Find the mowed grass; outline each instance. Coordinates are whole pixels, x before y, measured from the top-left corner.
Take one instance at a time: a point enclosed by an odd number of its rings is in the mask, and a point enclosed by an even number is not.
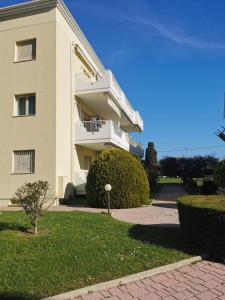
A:
[[[189,257],[193,253],[190,249],[189,241],[184,238],[178,228],[165,228],[128,224],[117,221],[106,215],[98,214],[71,212],[48,212],[41,221],[38,236],[34,236],[26,231],[28,226],[27,217],[23,212],[5,212],[0,214],[0,299],[38,299],[116,278],[178,261]]]
[[[159,183],[162,184],[168,184],[172,183],[181,184],[183,183],[181,178],[173,177],[164,177],[166,178],[160,177],[159,179]]]
[[[179,201],[182,204],[187,205],[193,207],[201,208],[206,209],[211,209],[225,212],[225,195],[196,195],[192,196],[185,196],[180,198]]]

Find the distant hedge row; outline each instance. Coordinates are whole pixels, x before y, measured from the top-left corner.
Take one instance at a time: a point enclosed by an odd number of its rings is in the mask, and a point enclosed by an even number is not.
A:
[[[210,254],[217,258],[224,260],[225,258],[225,195],[221,196],[188,196],[180,198],[178,202],[178,207],[180,223],[182,229],[197,246],[201,248],[203,253]]]

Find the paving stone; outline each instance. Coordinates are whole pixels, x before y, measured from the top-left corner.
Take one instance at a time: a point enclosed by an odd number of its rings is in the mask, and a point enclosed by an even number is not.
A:
[[[104,290],[100,292],[103,296],[104,298],[111,297],[110,293],[106,290]]]
[[[215,289],[223,293],[224,295],[225,293],[225,285],[220,285],[215,288]]]
[[[154,281],[150,280],[149,282],[149,286],[153,288],[155,290],[160,290],[165,289],[165,285],[164,287],[161,283],[155,283]]]
[[[164,273],[116,287],[115,287],[98,292],[73,299],[74,300],[187,300],[225,300],[225,275],[222,274],[225,270],[225,265],[216,263],[203,261],[193,265],[189,266],[173,271]]]
[[[164,281],[161,283],[167,287],[172,287],[178,285],[180,282],[178,280],[174,279],[168,279]]]
[[[180,300],[184,300],[189,298],[193,296],[194,295],[190,292],[186,290],[185,290],[183,291],[182,291],[173,295],[176,299]]]
[[[178,292],[189,288],[189,287],[190,286],[185,283],[180,283],[174,286],[171,287]]]
[[[144,295],[149,294],[149,291],[143,288],[141,288],[128,292],[135,298],[140,297]]]
[[[127,293],[123,293],[123,295],[122,296],[118,296],[120,300],[132,300],[135,298],[133,297],[129,294]]]
[[[163,274],[160,274],[152,277],[152,280],[156,282],[160,282],[158,283],[168,280],[169,276],[168,278],[167,273]]]
[[[217,281],[213,280],[208,280],[210,281],[205,281],[207,282],[203,283],[204,286],[210,289],[212,289],[220,285]]]
[[[218,296],[213,293],[209,291],[207,291],[202,293],[201,293],[196,296],[198,298],[202,300],[209,300],[217,298],[217,297]]]
[[[203,292],[208,290],[205,286],[198,284],[192,284],[191,287],[200,292]]]
[[[215,288],[216,289],[211,289],[212,292],[218,296],[222,296],[225,294],[223,292],[219,291]]]
[[[104,296],[99,292],[95,293],[94,293],[87,295],[83,296],[82,299],[83,300],[100,300],[104,299]]]
[[[123,292],[117,287],[112,288],[108,289],[108,292],[113,296],[118,296],[123,294]]]
[[[161,299],[158,295],[154,293],[149,293],[151,294],[144,295],[138,298],[138,299],[143,300],[160,300]]]

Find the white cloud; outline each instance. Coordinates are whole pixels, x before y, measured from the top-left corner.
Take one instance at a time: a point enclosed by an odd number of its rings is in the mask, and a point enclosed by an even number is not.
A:
[[[137,16],[136,17],[128,15],[123,15],[124,20],[126,20],[131,23],[145,27],[151,30],[154,30],[163,37],[177,44],[187,46],[198,49],[225,49],[225,44],[211,43],[213,42],[204,41],[191,36],[186,36],[183,34],[177,33],[176,31],[172,30],[167,26],[167,28],[165,25],[158,21],[152,18],[149,18],[149,19]]]

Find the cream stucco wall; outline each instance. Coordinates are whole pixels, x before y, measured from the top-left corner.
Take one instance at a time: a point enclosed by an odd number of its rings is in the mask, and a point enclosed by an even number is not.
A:
[[[38,14],[25,16],[0,23],[0,129],[1,144],[0,149],[0,198],[2,199],[11,197],[18,187],[26,182],[32,182],[40,179],[49,181],[51,185],[52,190],[55,191],[55,179],[56,133],[55,123],[56,121],[55,107],[56,89],[56,81],[55,77],[56,71],[56,52],[55,48],[56,40],[55,11],[51,10]],[[12,175],[12,156],[14,150],[30,150],[35,149],[36,163],[35,174],[17,175]],[[14,105],[14,96],[28,93],[36,93],[36,116],[18,117],[13,117]],[[37,59],[33,61],[15,63],[15,42],[22,40],[30,39],[37,38]]]
[[[84,178],[84,155],[96,158],[97,152],[85,147],[75,146],[75,123],[80,120],[78,105],[79,99],[75,98],[74,92],[76,87],[75,74],[89,71],[87,65],[97,74],[104,72],[104,68],[78,28],[76,24],[72,24],[72,18],[60,2],[52,1],[51,8],[40,10],[36,7],[32,14],[27,12],[17,17],[13,17],[0,21],[0,136],[1,140],[0,153],[0,199],[10,199],[18,187],[26,182],[32,182],[38,180],[48,180],[52,190],[56,196],[63,197],[68,184],[73,183],[78,186]],[[12,156],[14,150],[35,150],[35,174],[12,175]],[[14,95],[27,94],[36,93],[36,116],[14,117]],[[16,41],[28,40],[36,37],[37,45],[37,58],[33,61],[14,63]],[[77,44],[82,54],[82,59],[76,55],[74,49]],[[41,3],[41,1],[28,4],[30,8]]]
[[[60,12],[56,7],[38,13],[25,15],[0,22],[0,106],[0,135],[2,143],[0,149],[0,199],[10,199],[18,187],[26,182],[32,182],[39,179],[48,180],[55,195],[63,197],[67,184],[72,182],[76,183],[76,175],[81,169],[79,158],[74,143],[74,122],[79,121],[79,116],[76,101],[74,97],[74,74],[82,72],[85,67],[74,53],[74,45],[78,44],[93,66],[99,71],[97,67],[83,45]],[[14,150],[35,150],[35,174],[12,175],[12,158]],[[14,117],[14,95],[27,94],[36,93],[36,116]],[[37,58],[33,61],[15,63],[15,42],[26,39],[37,38]]]
[[[77,185],[77,174],[81,171],[81,167],[77,149],[74,144],[74,132],[75,128],[74,123],[80,120],[78,111],[77,100],[74,95],[74,78],[76,73],[81,73],[85,67],[75,54],[74,48],[77,43],[87,58],[96,68],[98,70],[91,58],[86,51],[81,42],[58,10],[56,10],[56,90],[56,177],[63,177],[63,181],[64,185],[63,190],[65,190],[67,184],[72,182]],[[91,151],[91,152],[92,157],[97,155]]]

